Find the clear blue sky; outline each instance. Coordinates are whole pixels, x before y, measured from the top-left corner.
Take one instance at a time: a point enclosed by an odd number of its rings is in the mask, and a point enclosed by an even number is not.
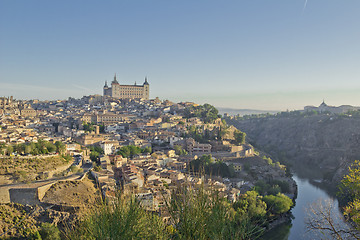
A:
[[[37,0],[0,0],[0,96],[13,96],[18,99],[63,99],[92,94],[101,94],[105,79],[110,81],[116,71],[119,82],[127,84],[142,83],[147,75],[150,85],[152,98],[158,97],[175,101],[193,101],[201,103],[207,102],[219,107],[267,109],[281,110],[301,108],[305,105],[319,105],[324,98],[329,105],[339,105],[343,104],[360,105],[360,0],[308,0],[305,8],[305,0],[243,0],[231,1],[191,0],[173,1],[165,0],[121,1],[65,0],[59,1]]]

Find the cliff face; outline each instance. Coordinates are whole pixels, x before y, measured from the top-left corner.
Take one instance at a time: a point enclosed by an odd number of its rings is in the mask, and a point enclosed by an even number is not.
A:
[[[360,158],[360,118],[353,118],[338,116],[317,115],[315,116],[300,116],[278,117],[272,117],[243,120],[236,120],[226,119],[228,123],[247,133],[250,141],[259,148],[271,154],[284,159],[296,168],[306,169],[312,172],[314,178],[321,178],[333,182],[339,182],[349,166],[355,160]]]

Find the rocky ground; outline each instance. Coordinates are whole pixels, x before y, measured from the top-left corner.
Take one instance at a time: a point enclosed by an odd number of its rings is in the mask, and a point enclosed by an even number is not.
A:
[[[39,229],[42,223],[50,223],[58,226],[61,231],[65,231],[71,229],[71,226],[89,210],[91,210],[100,199],[100,194],[95,184],[95,181],[88,177],[85,177],[83,181],[67,181],[54,184],[48,191],[43,199],[43,204],[35,206],[24,205],[12,203],[6,204],[0,204],[0,238],[3,239],[28,239],[32,238],[34,233]],[[65,206],[65,208],[58,207],[60,205]]]
[[[96,186],[94,181],[87,177],[82,181],[69,181],[59,182],[53,185],[46,193],[42,201],[48,203],[53,204],[57,204],[76,207],[85,208],[89,208],[93,206],[96,202],[96,201],[100,200],[100,194]]]

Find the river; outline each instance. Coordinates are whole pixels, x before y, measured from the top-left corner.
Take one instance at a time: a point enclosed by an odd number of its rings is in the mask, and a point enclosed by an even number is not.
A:
[[[311,205],[317,204],[317,206],[320,201],[324,207],[329,201],[333,204],[331,209],[334,218],[337,224],[344,226],[344,221],[341,213],[338,207],[338,201],[334,197],[330,196],[327,192],[320,188],[312,184],[308,179],[303,179],[294,174],[293,178],[296,182],[298,186],[298,194],[295,207],[291,211],[294,217],[290,222],[282,224],[265,234],[262,239],[267,240],[299,240],[328,239],[332,239],[331,236],[325,234],[325,235],[318,231],[314,232],[308,231],[306,226],[306,222],[310,215],[308,210]]]

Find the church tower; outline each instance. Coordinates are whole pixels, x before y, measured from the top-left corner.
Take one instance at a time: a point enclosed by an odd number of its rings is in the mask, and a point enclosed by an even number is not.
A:
[[[149,100],[149,84],[147,80],[147,77],[145,77],[145,82],[143,84],[143,98],[147,100]]]
[[[103,95],[106,96],[111,96],[111,88],[108,87],[107,82],[106,80],[105,83],[105,84],[103,88]]]
[[[120,88],[121,88],[119,83],[116,78],[116,73],[114,76],[114,79],[111,84],[111,96],[115,98],[120,98]]]

